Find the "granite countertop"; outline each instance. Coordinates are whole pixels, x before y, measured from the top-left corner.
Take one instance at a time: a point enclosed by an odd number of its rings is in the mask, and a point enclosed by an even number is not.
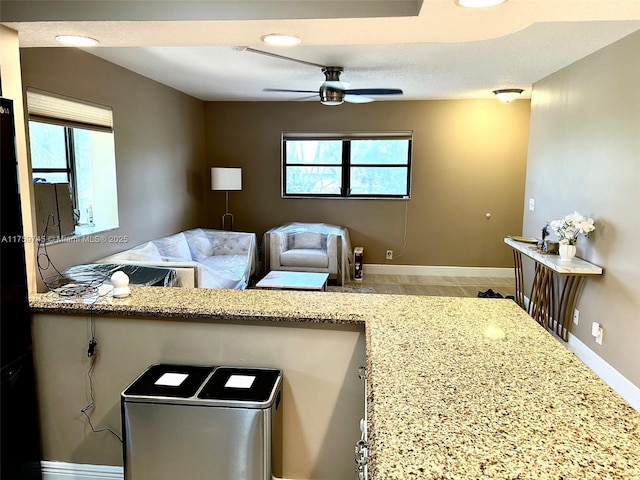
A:
[[[102,298],[92,304],[79,301],[60,302],[52,293],[32,296],[31,307],[37,312],[97,314],[222,319],[363,324],[366,334],[367,362],[367,396],[370,454],[370,478],[374,480],[420,478],[425,479],[529,479],[533,480],[570,479],[640,479],[640,415],[511,300],[314,292],[246,291],[140,287],[133,287],[131,296],[124,299]]]

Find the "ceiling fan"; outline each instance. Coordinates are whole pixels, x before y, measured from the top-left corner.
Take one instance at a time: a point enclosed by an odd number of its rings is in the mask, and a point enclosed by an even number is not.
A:
[[[326,66],[259,50],[248,47],[233,47],[238,51],[246,51],[295,62],[321,68],[322,72],[325,76],[325,80],[321,85],[319,90],[299,90],[266,88],[262,91],[273,92],[302,93],[311,93],[319,96],[320,100],[323,105],[339,105],[346,101],[352,103],[367,103],[375,100],[369,95],[403,95],[402,89],[384,88],[374,88],[352,89],[348,88],[348,85],[340,81],[340,75],[343,71],[343,67],[335,66]]]

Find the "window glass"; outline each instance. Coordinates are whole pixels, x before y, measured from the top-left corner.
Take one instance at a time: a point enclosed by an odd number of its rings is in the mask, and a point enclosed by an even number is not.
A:
[[[77,129],[73,128],[73,140],[75,159],[75,171],[77,188],[76,193],[77,203],[76,207],[80,216],[78,224],[89,224],[94,221],[93,216],[94,193],[92,172],[91,135],[93,133],[97,135],[110,135],[112,134],[102,132],[92,132],[88,130]]]
[[[29,122],[29,132],[31,143],[31,155],[32,169],[49,168],[68,169],[66,151],[65,128],[64,126],[35,122]]]
[[[407,173],[408,169],[406,167],[394,168],[386,168],[380,167],[376,168],[368,167],[355,167],[351,169],[351,195],[393,195],[404,196],[407,191]]]
[[[288,164],[341,164],[341,141],[302,140],[298,141],[293,140],[286,143],[286,156]]]
[[[341,186],[341,168],[337,167],[287,167],[286,171],[287,185],[286,193],[294,195],[299,194],[331,195],[339,195]]]
[[[351,140],[351,164],[402,164],[406,165],[408,161],[408,154],[409,142],[406,140]]]

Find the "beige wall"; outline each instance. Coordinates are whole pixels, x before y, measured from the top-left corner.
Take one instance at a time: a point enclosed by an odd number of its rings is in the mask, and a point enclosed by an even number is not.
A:
[[[243,167],[243,191],[230,193],[230,209],[235,216],[235,229],[255,231],[260,237],[265,230],[278,224],[294,221],[322,222],[343,225],[349,227],[353,246],[360,245],[365,247],[365,263],[377,263],[430,266],[508,267],[512,265],[510,252],[501,246],[504,235],[521,233],[523,200],[529,120],[529,101],[521,100],[508,104],[492,101],[400,101],[326,107],[317,102],[210,102],[206,104],[207,166],[223,165]],[[373,131],[414,130],[412,196],[409,202],[393,200],[338,200],[280,199],[280,132],[285,131]],[[224,205],[224,193],[206,192],[211,207],[203,223],[217,227]],[[405,226],[405,209],[408,205],[408,214],[406,251],[401,257]],[[392,261],[384,261],[385,249],[394,249],[396,258]],[[485,213],[491,213],[491,220],[486,220]]]
[[[588,240],[580,238],[577,255],[604,268],[604,276],[599,279],[588,279],[577,306],[580,311],[580,324],[572,327],[572,333],[637,386],[640,387],[640,350],[637,345],[640,334],[640,280],[638,240],[640,236],[640,92],[640,31],[546,78],[535,85],[532,98],[530,140],[525,198],[536,198],[536,212],[524,211],[524,235],[538,237],[545,223],[576,210],[595,219],[597,229]],[[592,322],[600,322],[604,329],[603,345],[596,344],[590,334]]]
[[[274,473],[285,478],[316,480],[351,479],[354,471],[353,448],[359,437],[359,420],[364,416],[364,384],[358,377],[358,368],[365,364],[365,342],[362,327],[333,325],[282,323],[264,321],[232,323],[162,319],[145,319],[129,317],[94,317],[96,335],[99,340],[94,375],[95,408],[89,412],[96,428],[109,427],[120,434],[120,392],[152,363],[276,367],[284,370],[282,434],[282,442],[274,446]],[[33,321],[34,342],[37,347],[34,353],[40,410],[40,422],[44,460],[89,464],[122,465],[122,448],[120,442],[108,433],[92,433],[80,410],[89,403],[87,373],[91,362],[86,356],[89,317],[83,316],[36,314]]]
[[[21,49],[23,85],[98,103],[113,107],[120,229],[109,234],[129,236],[129,243],[94,243],[84,242],[54,245],[49,248],[50,257],[58,269],[96,259],[159,237],[197,226],[203,197],[204,149],[204,103],[196,99],[79,50],[71,48]]]

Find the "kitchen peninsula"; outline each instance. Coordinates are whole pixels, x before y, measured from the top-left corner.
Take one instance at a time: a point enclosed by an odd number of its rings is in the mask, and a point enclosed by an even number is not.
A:
[[[354,478],[353,445],[359,437],[358,420],[362,414],[363,388],[356,375],[359,365],[366,363],[370,478],[374,480],[401,479],[621,479],[640,479],[640,415],[511,300],[314,292],[247,291],[138,287],[125,299],[102,298],[94,304],[83,301],[62,301],[52,293],[32,295],[34,342],[45,460],[117,465],[120,445],[106,434],[92,434],[79,411],[86,399],[86,344],[93,321],[100,351],[94,372],[96,407],[92,417],[95,425],[119,426],[119,391],[150,363],[173,361],[188,363],[220,362],[243,365],[259,362],[283,368],[285,379],[283,447],[277,473],[287,478],[321,479]]]

